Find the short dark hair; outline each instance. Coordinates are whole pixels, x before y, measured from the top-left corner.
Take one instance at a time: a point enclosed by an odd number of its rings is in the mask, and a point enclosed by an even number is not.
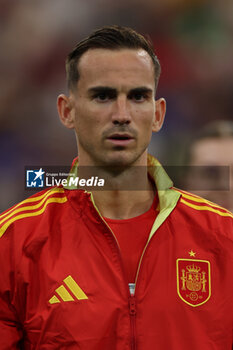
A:
[[[151,41],[148,37],[146,38],[132,29],[127,27],[118,26],[114,25],[115,26],[105,26],[92,32],[89,36],[78,43],[74,48],[68,55],[66,61],[66,66],[67,82],[69,90],[75,90],[80,77],[80,73],[78,71],[78,63],[81,57],[84,53],[90,49],[95,49],[100,48],[114,50],[125,49],[123,48],[132,49],[144,49],[148,53],[152,60],[154,66],[155,78],[155,89],[157,86],[161,70],[160,64],[158,59],[155,54],[153,46]]]
[[[216,120],[209,123],[197,134],[195,139],[194,142],[204,139],[209,138],[222,138],[233,137],[233,122],[229,120]]]

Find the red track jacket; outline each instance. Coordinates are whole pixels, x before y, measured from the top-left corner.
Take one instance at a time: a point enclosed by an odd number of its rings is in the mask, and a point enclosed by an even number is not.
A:
[[[70,190],[58,187],[43,191],[27,199],[0,215],[0,350],[28,349],[53,350],[57,349],[106,350],[231,350],[233,342],[233,229],[231,213],[199,197],[171,188],[172,184],[162,167],[157,167],[153,174],[158,190],[160,205],[160,212],[156,219],[141,258],[138,268],[134,295],[130,295],[122,265],[120,251],[113,232],[108,227],[96,208],[90,193],[80,190]],[[157,164],[156,160],[150,159],[151,164]]]

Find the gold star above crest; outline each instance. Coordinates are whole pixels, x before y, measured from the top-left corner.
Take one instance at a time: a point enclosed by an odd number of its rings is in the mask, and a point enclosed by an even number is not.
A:
[[[191,257],[195,257],[196,253],[195,251],[194,253],[192,249],[190,252],[188,252],[190,256]]]

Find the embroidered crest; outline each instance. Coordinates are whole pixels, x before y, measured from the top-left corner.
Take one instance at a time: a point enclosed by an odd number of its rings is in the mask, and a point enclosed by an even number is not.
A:
[[[205,260],[187,259],[177,259],[177,291],[180,298],[186,303],[194,307],[199,306],[203,304],[208,301],[211,295],[211,283],[210,266],[210,262]]]

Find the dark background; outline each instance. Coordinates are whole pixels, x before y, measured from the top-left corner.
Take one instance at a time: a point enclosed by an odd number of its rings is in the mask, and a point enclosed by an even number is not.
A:
[[[162,73],[157,96],[166,98],[168,106],[166,119],[162,131],[153,136],[149,151],[163,163],[169,165],[182,165],[185,145],[193,135],[208,122],[218,119],[232,120],[233,110],[233,23],[232,19],[233,7],[233,0],[165,0],[161,1],[151,0],[32,0],[0,0],[0,92],[0,153],[1,157],[0,168],[0,210],[3,210],[30,195],[24,188],[24,167],[30,164],[69,165],[77,153],[76,142],[74,132],[67,130],[60,124],[56,109],[56,98],[59,93],[66,92],[64,62],[67,54],[75,44],[92,30],[105,24],[115,24],[131,26],[143,34],[148,33],[153,40],[156,52],[161,62]]]

